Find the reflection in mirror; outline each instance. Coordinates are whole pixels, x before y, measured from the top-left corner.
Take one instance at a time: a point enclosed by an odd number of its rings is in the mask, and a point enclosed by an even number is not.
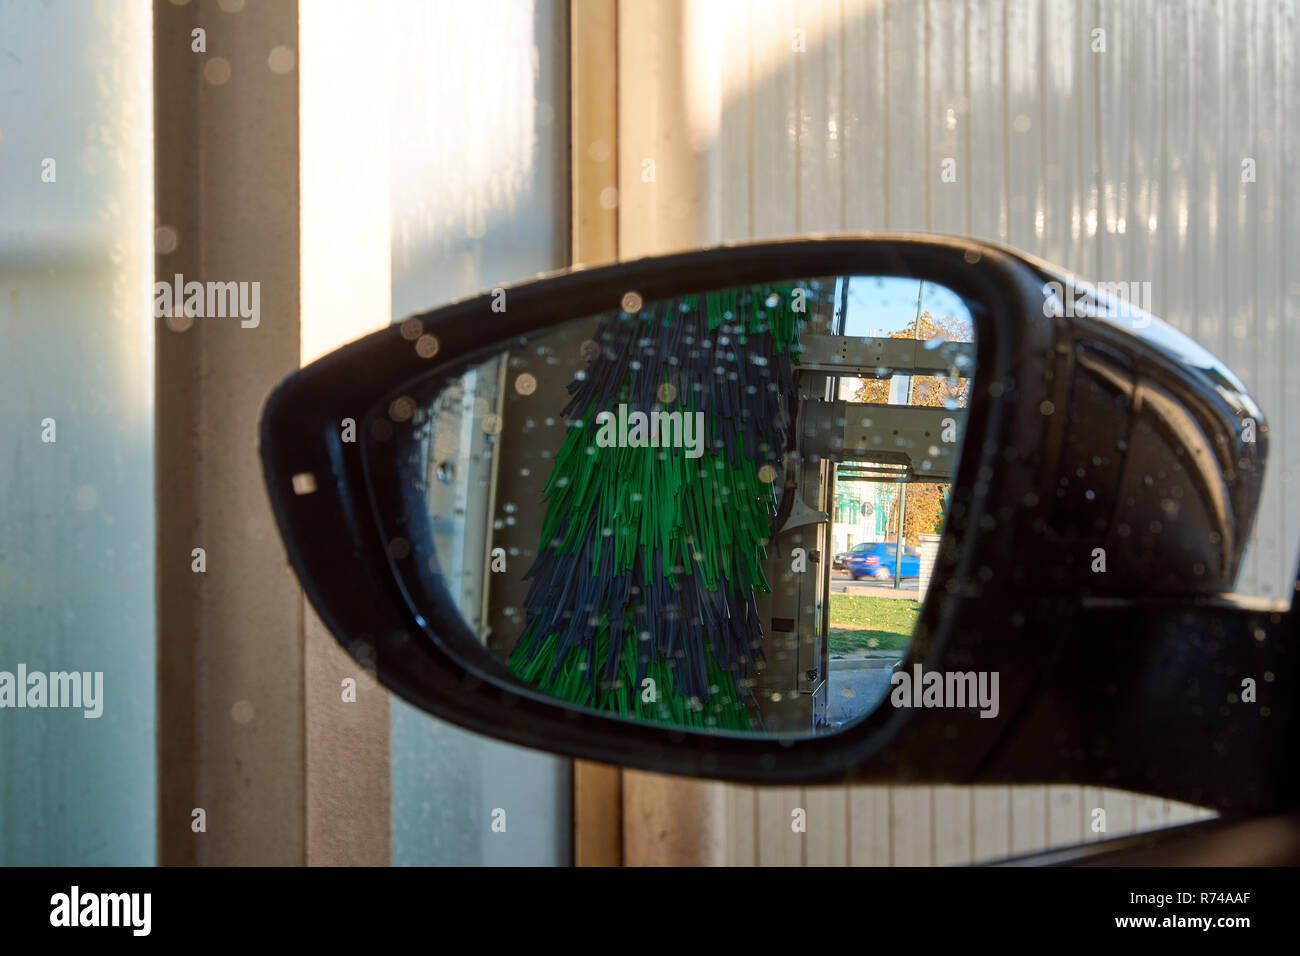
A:
[[[972,305],[946,287],[913,278],[829,276],[643,302],[632,290],[609,312],[553,327],[509,346],[448,383],[409,388],[376,411],[367,430],[370,461],[396,461],[400,494],[377,497],[391,556],[420,621],[433,618],[435,604],[450,599],[487,651],[450,648],[490,680],[519,682],[550,699],[631,719],[720,732],[808,735],[834,731],[880,705],[911,640],[942,528],[962,434],[975,356]]]

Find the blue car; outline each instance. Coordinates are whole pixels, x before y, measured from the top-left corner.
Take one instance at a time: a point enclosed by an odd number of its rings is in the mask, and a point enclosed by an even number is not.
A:
[[[869,576],[884,580],[892,579],[895,573],[896,555],[896,545],[892,542],[877,542],[866,546],[860,550],[856,548],[844,556],[844,566],[854,580]],[[903,579],[919,577],[920,554],[914,549],[904,544],[903,551],[901,572]]]

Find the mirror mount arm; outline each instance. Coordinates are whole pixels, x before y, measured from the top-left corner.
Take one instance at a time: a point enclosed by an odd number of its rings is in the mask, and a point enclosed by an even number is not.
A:
[[[1300,722],[1292,691],[1300,677],[1300,613],[1279,603],[1237,601],[1228,596],[1192,601],[1179,597],[1073,599],[1071,609],[1059,608],[1058,626],[1065,621],[1055,658],[976,777],[982,782],[1040,780],[1045,783],[1074,782],[1117,787],[1212,807],[1225,814],[1266,812],[1300,806]]]

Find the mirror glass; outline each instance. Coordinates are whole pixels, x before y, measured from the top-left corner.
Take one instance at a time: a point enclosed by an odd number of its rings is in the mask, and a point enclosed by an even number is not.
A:
[[[648,303],[629,290],[608,311],[514,340],[452,381],[408,388],[372,414],[365,429],[370,466],[388,470],[401,492],[376,496],[392,562],[420,621],[437,635],[435,601],[454,603],[479,645],[451,650],[480,674],[576,707],[694,730],[751,734],[809,735],[833,732],[882,704],[911,641],[945,518],[975,366],[975,304],[937,283],[884,276],[827,276],[714,291]],[[402,327],[413,348],[430,347],[418,319]]]

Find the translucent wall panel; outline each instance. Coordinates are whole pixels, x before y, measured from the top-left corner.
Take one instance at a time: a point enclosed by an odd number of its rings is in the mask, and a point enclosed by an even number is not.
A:
[[[0,708],[0,864],[152,864],[155,860],[153,399],[151,7],[143,0],[109,4],[4,4],[0,65],[0,458],[0,696],[7,673],[77,672],[102,689],[87,718],[86,707],[54,707],[54,687],[47,685],[44,708]],[[75,688],[67,677],[58,696],[63,703]],[[39,682],[28,680],[28,701]]]
[[[563,266],[568,260],[567,2],[540,0],[534,4],[497,0],[472,4],[426,4],[411,0],[393,8],[389,51],[393,95],[389,101],[393,316],[397,319],[466,295]],[[395,701],[392,727],[394,864],[566,864],[571,856],[570,762],[471,735]]]

